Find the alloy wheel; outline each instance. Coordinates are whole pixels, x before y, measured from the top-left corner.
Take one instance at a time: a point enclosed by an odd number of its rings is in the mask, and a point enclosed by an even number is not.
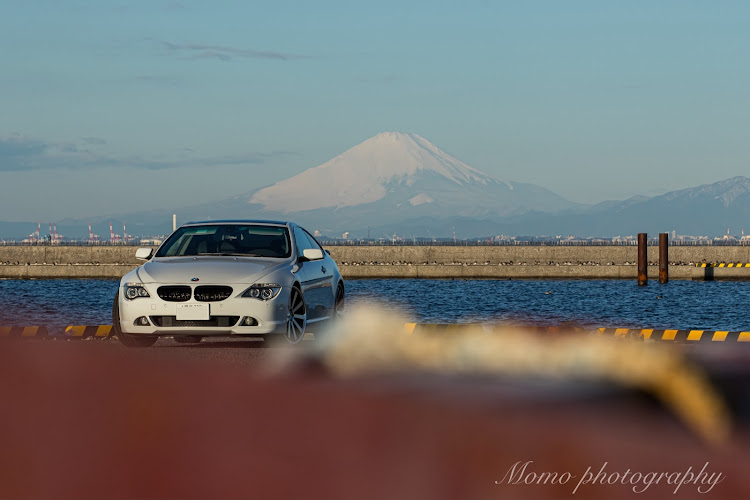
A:
[[[302,293],[298,288],[294,287],[291,291],[290,297],[286,336],[288,342],[295,344],[301,341],[304,337],[307,323],[306,307]]]

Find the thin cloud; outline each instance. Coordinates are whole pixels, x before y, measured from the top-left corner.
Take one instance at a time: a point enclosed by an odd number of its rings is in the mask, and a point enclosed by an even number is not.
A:
[[[64,169],[87,169],[104,167],[119,168],[138,168],[151,170],[174,169],[190,167],[203,167],[246,165],[261,165],[277,158],[298,155],[295,151],[251,152],[245,154],[190,158],[175,160],[155,160],[137,156],[125,157],[117,157],[94,153],[85,148],[85,144],[101,145],[106,144],[106,140],[94,137],[82,138],[81,145],[70,143],[54,143],[31,139],[18,135],[14,135],[4,138],[0,136],[0,172]]]
[[[0,138],[0,170],[18,170],[32,167],[33,163],[31,160],[40,155],[44,155],[47,149],[47,145],[40,141],[29,140],[17,135],[13,135],[6,138]]]
[[[305,59],[309,57],[304,55],[275,51],[237,48],[219,45],[197,44],[185,44],[166,42],[162,42],[162,45],[173,53],[182,54],[188,59],[217,59],[225,61],[236,59],[257,59],[286,60]]]
[[[98,165],[102,158],[87,149],[87,145],[96,144],[104,139],[90,137],[81,140],[81,144],[69,143],[54,143],[25,137],[17,134],[6,137],[0,137],[0,171],[18,171],[41,170],[61,168],[83,168]]]

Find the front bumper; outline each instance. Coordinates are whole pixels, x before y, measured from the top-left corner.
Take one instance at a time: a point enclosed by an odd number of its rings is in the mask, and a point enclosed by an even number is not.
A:
[[[265,301],[253,298],[238,297],[242,290],[235,289],[233,295],[224,300],[213,302],[198,302],[194,297],[185,302],[175,302],[165,301],[159,298],[156,290],[161,284],[143,284],[151,297],[142,297],[130,300],[124,298],[122,286],[119,295],[120,331],[129,334],[158,335],[187,335],[216,336],[239,335],[259,335],[285,332],[288,318],[288,309],[289,293],[288,288],[283,288],[275,298]],[[209,322],[199,321],[180,321],[176,319],[179,304],[208,304],[210,317]],[[242,326],[243,318],[254,318],[258,325],[250,326]],[[143,317],[147,318],[148,325],[140,324]]]

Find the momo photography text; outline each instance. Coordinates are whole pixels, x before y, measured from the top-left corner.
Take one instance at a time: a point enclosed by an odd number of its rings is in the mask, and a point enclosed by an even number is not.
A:
[[[669,488],[674,495],[682,488],[691,488],[702,494],[709,493],[714,487],[725,479],[725,475],[720,472],[710,470],[710,462],[705,462],[702,467],[696,468],[690,466],[681,471],[634,471],[630,469],[618,471],[608,469],[608,462],[604,462],[600,467],[588,467],[583,473],[538,471],[533,470],[534,465],[533,461],[519,461],[512,465],[501,479],[494,482],[498,485],[504,484],[521,486],[542,485],[571,485],[571,494],[576,494],[588,486],[594,485],[625,486],[632,489],[633,493],[642,493],[651,488]]]

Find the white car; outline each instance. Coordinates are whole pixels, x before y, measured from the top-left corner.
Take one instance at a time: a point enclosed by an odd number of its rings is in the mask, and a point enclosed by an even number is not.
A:
[[[267,340],[285,340],[291,343],[299,343],[307,331],[320,332],[324,325],[343,313],[345,296],[344,282],[333,259],[305,229],[291,222],[240,220],[190,222],[176,229],[154,253],[152,248],[138,248],[135,257],[148,261],[123,277],[113,303],[113,330],[124,345],[134,347],[147,347],[153,345],[159,336],[173,336],[177,342],[195,343],[208,336],[261,335]]]

